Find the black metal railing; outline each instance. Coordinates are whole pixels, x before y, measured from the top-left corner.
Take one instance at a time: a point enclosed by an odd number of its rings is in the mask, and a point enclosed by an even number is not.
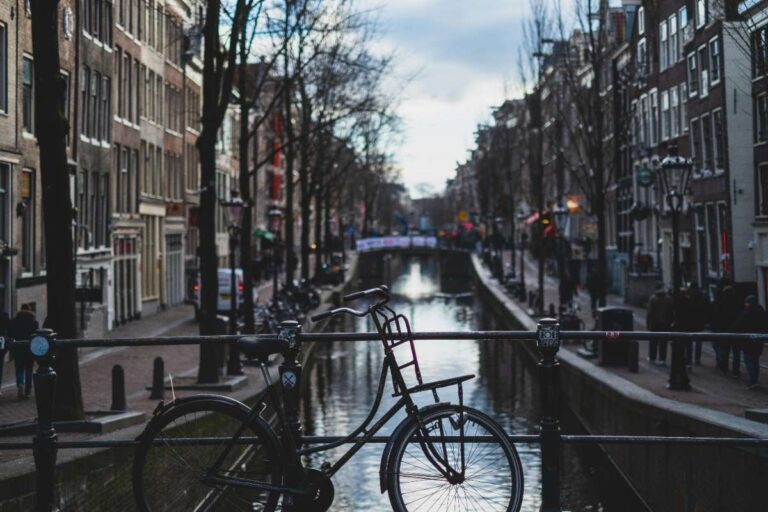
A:
[[[683,341],[690,340],[765,344],[768,340],[768,333],[737,334],[733,333],[700,333],[617,331],[560,331],[557,320],[545,318],[540,320],[536,331],[413,332],[414,340],[491,340],[512,342],[535,341],[540,358],[538,364],[541,402],[538,434],[507,435],[512,442],[540,445],[542,474],[541,491],[541,510],[561,511],[560,469],[562,445],[567,443],[586,444],[635,444],[676,446],[733,446],[768,447],[768,438],[613,435],[570,435],[562,433],[560,427],[560,366],[557,355],[563,340],[601,340],[605,341],[658,339]],[[56,384],[56,374],[51,366],[56,348],[164,346],[169,345],[231,344],[241,338],[237,335],[107,339],[88,339],[56,340],[51,330],[41,329],[35,335],[48,343],[48,350],[35,345],[35,339],[16,343],[29,344],[36,356],[38,367],[34,380],[37,411],[37,433],[30,442],[0,442],[0,450],[32,450],[36,469],[36,510],[47,512],[55,509],[55,469],[58,449],[131,448],[138,446],[137,439],[60,441],[55,430],[52,411]],[[373,332],[341,333],[300,333],[295,322],[283,322],[283,329],[293,330],[286,335],[297,341],[299,350],[293,351],[296,359],[284,361],[282,365],[297,365],[302,342],[381,341],[380,334]],[[342,441],[343,436],[302,436],[302,443],[313,444]],[[285,403],[289,423],[298,423],[298,403]],[[202,445],[216,441],[208,438],[190,438],[178,442]],[[389,441],[389,436],[376,436],[370,442],[385,443]],[[277,335],[258,335],[264,339],[276,339],[287,334],[282,332]],[[287,394],[285,399],[298,400],[298,394]]]

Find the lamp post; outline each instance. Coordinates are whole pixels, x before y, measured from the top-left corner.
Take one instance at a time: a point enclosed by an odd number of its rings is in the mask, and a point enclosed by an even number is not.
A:
[[[525,213],[521,210],[517,217],[520,223],[520,262],[519,266],[520,276],[520,300],[526,300],[527,294],[525,279],[525,266],[524,259],[526,248],[526,244],[528,239],[528,235],[524,228],[526,217]]]
[[[278,278],[278,256],[281,240],[279,223],[283,216],[282,210],[279,207],[275,206],[268,210],[267,215],[270,221],[270,225],[275,235],[273,245],[273,290],[272,295],[273,305],[277,306]]]
[[[228,218],[229,251],[230,271],[230,303],[229,326],[229,333],[233,335],[237,333],[238,305],[238,288],[236,268],[236,254],[237,242],[240,235],[243,216],[245,209],[245,204],[237,191],[233,190],[229,200],[220,200],[220,205],[226,213]],[[242,375],[242,370],[240,363],[239,353],[235,344],[230,344],[229,349],[229,355],[227,369],[229,375]]]
[[[679,216],[684,207],[689,177],[693,164],[692,160],[679,156],[677,146],[673,145],[668,148],[668,156],[663,159],[657,168],[657,178],[661,191],[665,196],[671,215],[673,245],[672,266],[673,290],[673,298],[676,308],[678,304],[679,294],[682,286],[682,276],[680,266]],[[691,390],[685,365],[684,342],[676,339],[672,344],[670,374],[667,388],[671,390]]]
[[[553,209],[553,213],[555,218],[557,230],[557,256],[559,287],[559,303],[561,307],[566,302],[570,302],[563,295],[564,285],[568,285],[571,283],[564,283],[564,279],[566,278],[564,256],[564,242],[563,238],[565,233],[565,226],[568,219],[569,211],[560,201]]]

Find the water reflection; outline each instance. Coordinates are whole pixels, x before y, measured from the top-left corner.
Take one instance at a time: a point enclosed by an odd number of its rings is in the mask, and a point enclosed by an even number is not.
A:
[[[535,433],[537,428],[538,391],[534,363],[525,350],[510,343],[444,340],[417,342],[417,351],[424,380],[428,381],[474,373],[476,378],[464,383],[465,403],[489,414],[500,422],[509,433]],[[383,360],[383,352],[380,343],[351,343],[318,344],[313,349],[310,365],[305,373],[308,385],[304,391],[304,420],[307,433],[319,435],[338,435],[352,431],[365,418],[374,399]],[[437,266],[428,259],[413,258],[404,265],[402,274],[392,282],[393,308],[411,318],[413,330],[447,331],[503,328],[473,293],[469,282],[444,284],[436,276]],[[604,488],[602,474],[613,474],[603,460],[568,449],[564,454],[563,496],[567,510],[638,510],[627,493],[614,490],[624,488],[614,481]],[[380,492],[378,471],[383,445],[370,445],[363,448],[334,478],[336,497],[333,510],[389,510],[388,496]],[[536,445],[517,445],[524,471],[525,481],[523,511],[538,511],[540,504],[540,456]],[[345,450],[341,448],[312,456],[311,466],[318,467],[323,461],[335,461]],[[364,320],[336,327],[341,330],[373,330]],[[380,410],[384,412],[396,401],[391,395],[391,382],[388,382]],[[445,388],[440,391],[440,400],[458,402],[454,388]],[[401,411],[380,433],[390,433],[404,416]],[[432,396],[423,392],[422,403],[429,403]]]

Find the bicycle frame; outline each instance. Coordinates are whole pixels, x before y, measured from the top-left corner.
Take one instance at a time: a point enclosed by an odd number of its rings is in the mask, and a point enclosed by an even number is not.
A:
[[[449,481],[463,478],[465,461],[464,438],[463,391],[459,381],[460,425],[461,467],[459,472],[448,462],[446,443],[442,424],[439,425],[442,448],[442,456],[433,442],[423,440],[431,438],[404,379],[401,369],[397,364],[393,350],[399,344],[390,342],[391,326],[395,321],[400,336],[410,341],[418,382],[423,384],[407,320],[385,305],[386,301],[370,307],[368,311],[381,338],[385,353],[374,402],[366,418],[349,434],[340,440],[312,447],[300,448],[301,441],[285,430],[280,437],[284,453],[289,458],[287,474],[292,475],[287,486],[278,486],[262,482],[224,476],[218,473],[222,464],[247,427],[248,423],[263,411],[263,401],[254,405],[246,419],[234,434],[217,460],[203,479],[212,483],[294,494],[303,494],[305,468],[301,460],[302,456],[325,451],[350,443],[352,444],[331,466],[322,469],[329,478],[337,472],[404,407],[408,415],[417,421],[421,435],[419,444],[424,454],[433,466]],[[368,429],[380,407],[389,370],[391,372],[395,394],[401,397]],[[262,364],[261,370],[265,379],[269,398],[278,416],[278,423],[283,426],[287,425],[286,415],[268,372]],[[440,403],[436,388],[431,388],[436,405]],[[400,330],[399,318],[406,320],[405,331]],[[299,488],[293,487],[298,482]]]

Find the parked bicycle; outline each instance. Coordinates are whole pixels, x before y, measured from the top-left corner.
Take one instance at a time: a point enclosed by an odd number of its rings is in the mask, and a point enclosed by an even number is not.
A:
[[[260,364],[267,386],[266,398],[249,407],[231,398],[212,395],[194,396],[159,405],[143,433],[134,458],[133,485],[138,510],[146,512],[186,510],[271,511],[281,505],[283,511],[325,511],[332,505],[334,492],[331,478],[399,411],[405,409],[406,417],[394,430],[383,451],[379,474],[381,493],[387,492],[394,511],[437,510],[520,510],[523,493],[523,472],[518,454],[501,426],[485,414],[464,404],[463,383],[475,376],[467,375],[424,383],[409,322],[386,304],[391,300],[386,286],[348,294],[344,300],[375,299],[375,303],[360,311],[343,306],[315,316],[313,322],[341,314],[370,317],[380,337],[385,354],[375,399],[366,418],[355,430],[341,440],[307,447],[292,426],[264,364]],[[242,353],[264,363],[272,353],[292,357],[301,349],[295,336],[280,336],[275,341],[246,336],[237,343]],[[320,469],[306,468],[302,456],[350,445],[338,461],[324,463]],[[380,406],[388,374],[398,401],[372,424]],[[458,405],[440,401],[438,389],[456,386]],[[429,392],[434,403],[424,406],[415,403],[414,394]],[[282,373],[282,389],[292,389],[299,383]],[[266,417],[269,410],[274,410],[274,418]],[[406,363],[397,359],[407,353]]]

